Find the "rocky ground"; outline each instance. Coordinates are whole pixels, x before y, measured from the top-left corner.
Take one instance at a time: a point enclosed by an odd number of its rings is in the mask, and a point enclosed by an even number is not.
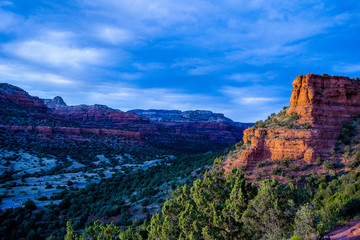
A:
[[[109,159],[102,155],[96,155],[97,160],[93,162],[94,168],[89,170],[82,164],[67,156],[69,166],[65,168],[62,173],[53,173],[50,171],[58,165],[63,163],[54,156],[49,158],[41,158],[23,151],[14,152],[2,149],[0,155],[1,162],[0,167],[1,176],[5,176],[7,172],[13,171],[12,180],[8,181],[3,181],[0,185],[0,194],[2,197],[1,209],[12,208],[19,206],[28,199],[33,200],[37,206],[44,206],[52,202],[56,203],[59,201],[50,198],[65,189],[78,188],[82,188],[89,184],[98,182],[103,178],[108,178],[118,171],[122,172],[122,168],[131,173],[139,169],[145,170],[160,163],[164,160],[170,160],[175,156],[160,156],[152,160],[142,161],[126,153],[122,155],[115,156],[118,160],[119,165],[111,168]],[[126,158],[127,163],[123,163]]]
[[[360,239],[360,220],[353,220],[337,227],[331,232],[324,237],[326,237],[330,238],[332,240],[356,240]]]

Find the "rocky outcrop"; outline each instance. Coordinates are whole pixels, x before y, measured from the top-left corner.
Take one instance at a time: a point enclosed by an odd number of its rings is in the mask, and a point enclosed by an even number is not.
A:
[[[25,109],[30,109],[31,111],[38,112],[45,112],[47,111],[47,107],[40,98],[31,96],[25,91],[18,87],[5,83],[0,83],[0,107],[3,109],[7,108],[11,108],[15,106],[18,107]]]
[[[48,108],[56,109],[60,107],[66,107],[67,105],[64,101],[60,96],[57,96],[53,99],[42,99],[45,104]]]
[[[347,77],[331,76],[323,76],[311,74],[298,77],[294,79],[292,94],[290,101],[291,106],[288,111],[288,114],[294,112],[298,114],[299,118],[298,122],[310,124],[316,128],[333,128],[337,129],[341,128],[342,123],[347,121],[351,118],[357,116],[360,112],[360,86],[359,82],[352,80]]]
[[[283,159],[303,160],[309,163],[313,163],[317,157],[328,158],[342,127],[344,122],[350,122],[353,117],[357,116],[360,112],[360,85],[357,81],[349,79],[348,77],[330,76],[323,76],[312,74],[298,77],[294,79],[292,94],[290,101],[291,106],[287,110],[287,116],[296,114],[299,117],[293,130],[285,127],[273,128],[251,128],[244,131],[243,140],[247,148],[240,153],[235,159],[227,159],[224,163],[224,167],[227,172],[232,170],[233,168],[242,166],[251,168],[258,162],[269,159],[274,160],[285,160]]]

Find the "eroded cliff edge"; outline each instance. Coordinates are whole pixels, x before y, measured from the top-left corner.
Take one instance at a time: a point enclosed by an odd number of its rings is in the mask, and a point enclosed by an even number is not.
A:
[[[313,163],[318,158],[326,159],[330,157],[330,152],[334,147],[337,139],[344,123],[349,122],[360,113],[360,83],[347,77],[310,74],[304,76],[300,75],[293,82],[293,88],[290,103],[290,107],[286,108],[277,115],[273,114],[264,122],[260,121],[253,127],[244,131],[243,141],[244,143],[239,149],[236,154],[229,154],[223,164],[226,173],[237,167],[245,167],[249,169],[253,168],[257,163],[267,160],[302,160],[307,163]]]

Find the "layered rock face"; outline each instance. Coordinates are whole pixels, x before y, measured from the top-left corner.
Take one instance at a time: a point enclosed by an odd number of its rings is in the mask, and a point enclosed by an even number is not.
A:
[[[125,112],[102,105],[89,105],[68,106],[60,96],[53,99],[41,99],[31,96],[20,88],[7,84],[0,84],[0,108],[4,110],[0,112],[0,130],[13,132],[15,137],[24,139],[31,135],[32,141],[47,142],[54,144],[75,141],[94,141],[119,143],[132,147],[153,147],[191,151],[205,151],[223,148],[235,143],[242,138],[242,132],[249,125],[234,122],[220,114],[213,113],[209,111],[190,111],[184,112],[176,111],[155,110],[156,117],[147,111],[139,110],[136,111],[145,113]],[[151,120],[146,116],[152,116]]]
[[[323,76],[311,74],[298,77],[294,79],[292,94],[290,101],[291,105],[287,113],[295,112],[300,116],[298,123],[306,123],[311,124],[316,128],[333,128],[340,129],[342,123],[347,121],[351,118],[360,114],[360,84],[356,81],[352,80],[347,77],[333,76]]]
[[[227,159],[224,163],[225,170],[229,171],[236,167],[253,167],[257,162],[269,159],[276,160],[292,159],[297,160],[301,159],[309,163],[314,162],[317,157],[327,158],[330,154],[330,150],[334,148],[335,142],[345,122],[350,122],[352,118],[358,116],[360,112],[360,85],[357,81],[349,79],[348,77],[330,76],[323,76],[312,74],[298,77],[294,79],[292,94],[290,101],[291,105],[286,112],[287,116],[297,114],[298,118],[295,128],[291,129],[285,127],[273,128],[253,128],[245,130],[243,140],[248,147],[234,160]]]

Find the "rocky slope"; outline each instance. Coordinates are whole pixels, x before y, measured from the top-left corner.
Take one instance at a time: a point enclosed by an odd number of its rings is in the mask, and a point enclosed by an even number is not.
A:
[[[91,141],[110,142],[128,147],[155,147],[160,148],[193,151],[205,151],[223,148],[235,143],[242,138],[243,130],[249,125],[234,122],[220,114],[216,114],[209,111],[190,111],[186,112],[176,111],[164,111],[166,116],[155,119],[143,111],[125,112],[113,109],[103,105],[91,105],[68,106],[60,96],[53,99],[41,99],[31,96],[23,90],[9,84],[0,84],[0,130],[5,131],[1,136],[8,138],[18,138],[22,143],[31,136],[31,141],[37,141],[42,143],[61,144],[68,142],[78,142]],[[6,144],[7,140],[3,139],[2,143]],[[16,137],[9,137],[15,133]],[[171,116],[171,112],[177,113]],[[181,121],[178,119],[186,119]]]
[[[260,162],[268,160],[273,161],[294,160],[298,163],[303,162],[310,164],[315,163],[316,158],[327,159],[330,157],[330,153],[336,144],[341,144],[337,140],[344,123],[349,122],[360,113],[360,85],[358,81],[352,80],[346,77],[309,74],[304,76],[299,76],[294,80],[292,94],[290,101],[291,106],[286,108],[277,115],[273,114],[264,122],[260,121],[255,124],[255,127],[245,130],[243,139],[244,145],[240,147],[236,154],[228,156],[224,164],[225,171],[228,172],[237,167],[245,167],[249,169],[253,169]]]
[[[0,83],[0,103],[2,108],[10,108],[14,107],[19,108],[30,110],[33,112],[39,112],[41,113],[46,112],[47,108],[43,101],[40,98],[31,96],[26,92],[20,88],[11,85],[6,83]]]

